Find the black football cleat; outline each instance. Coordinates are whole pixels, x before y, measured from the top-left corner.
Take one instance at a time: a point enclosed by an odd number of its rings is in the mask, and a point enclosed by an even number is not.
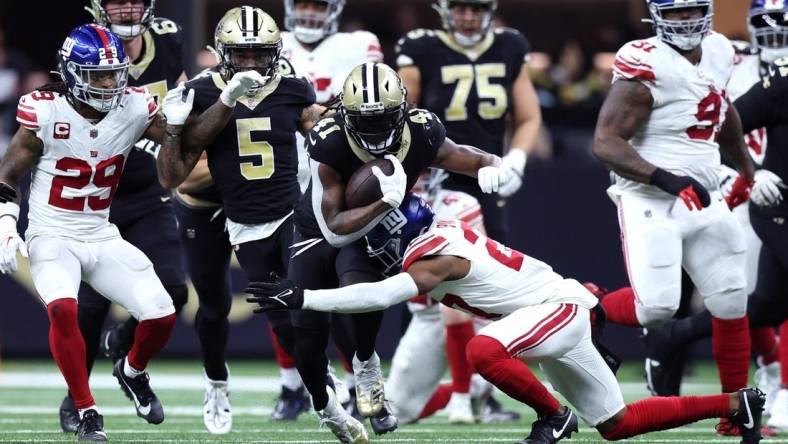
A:
[[[486,424],[491,423],[506,423],[519,421],[521,417],[520,413],[512,410],[508,410],[498,401],[493,396],[489,396],[485,401],[484,405],[483,405],[479,421]]]
[[[90,409],[85,412],[82,419],[79,423],[76,433],[78,437],[78,441],[99,442],[105,442],[108,440],[106,434],[103,429],[103,418],[95,409]]]
[[[309,394],[303,386],[296,390],[292,390],[283,386],[275,405],[272,415],[272,420],[277,421],[295,421],[302,412],[308,411],[311,407],[311,400]]]
[[[686,353],[684,349],[676,351],[665,351],[669,348],[665,342],[671,340],[662,334],[665,329],[658,327],[653,329],[643,328],[640,338],[646,352],[646,358],[644,364],[648,391],[655,396],[679,396],[686,358]]]
[[[129,351],[128,345],[122,343],[119,337],[118,331],[123,324],[119,323],[102,332],[99,346],[101,353],[115,361],[126,356]]]
[[[741,444],[759,444],[762,438],[761,430],[762,414],[765,402],[765,394],[758,389],[747,388],[738,390],[739,402],[739,408],[733,415],[729,416],[729,420],[733,425],[737,426],[741,434]]]
[[[69,433],[76,433],[80,422],[78,411],[74,405],[73,400],[68,393],[60,405],[59,414],[60,424],[63,431]]]
[[[370,417],[370,424],[375,434],[380,435],[395,431],[398,427],[398,418],[393,413],[388,402],[389,401],[384,401],[384,406],[378,413]]]
[[[528,437],[517,444],[554,444],[564,438],[571,438],[571,434],[578,431],[578,419],[568,407],[564,407],[564,412],[544,416],[532,424],[531,432]]]
[[[144,419],[151,424],[159,424],[163,422],[164,416],[162,405],[152,390],[149,383],[150,379],[146,371],[132,379],[124,374],[125,357],[117,361],[113,368],[113,374],[117,379],[121,388],[128,398],[133,401],[138,416]]]

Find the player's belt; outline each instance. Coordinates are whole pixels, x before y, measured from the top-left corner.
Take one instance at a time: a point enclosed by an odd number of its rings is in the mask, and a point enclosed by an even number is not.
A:
[[[175,193],[176,198],[183,204],[190,207],[199,208],[217,208],[221,206],[221,204],[197,198],[185,193],[182,193],[176,190]]]

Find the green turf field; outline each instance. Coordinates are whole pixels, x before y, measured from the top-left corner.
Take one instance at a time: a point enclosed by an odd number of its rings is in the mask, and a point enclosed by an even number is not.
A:
[[[164,406],[167,417],[162,425],[151,426],[135,416],[132,405],[123,395],[110,375],[110,367],[107,361],[101,361],[97,366],[91,381],[98,404],[105,418],[105,429],[112,442],[159,443],[201,442],[215,443],[338,443],[327,429],[319,429],[316,415],[303,415],[296,423],[274,423],[269,420],[272,405],[278,391],[277,370],[272,362],[232,361],[231,397],[234,411],[234,428],[231,434],[223,436],[208,435],[201,420],[202,388],[200,365],[195,361],[156,362],[151,366],[152,384]],[[58,407],[65,391],[62,378],[51,361],[5,361],[0,372],[0,443],[43,442],[74,442],[76,437],[61,432],[57,420]],[[527,435],[535,415],[509,399],[507,405],[515,407],[525,415],[519,424],[458,426],[446,424],[446,416],[439,415],[418,424],[401,426],[395,433],[379,437],[373,437],[373,441],[396,443],[514,443]],[[717,437],[713,432],[714,421],[706,421],[674,431],[655,433],[633,439],[628,442],[669,443],[736,443],[738,439]],[[620,370],[619,377],[627,402],[647,396],[638,365],[633,363]],[[714,368],[702,364],[685,383],[685,393],[715,393],[718,389]],[[584,443],[605,443],[594,430],[582,425],[579,433],[569,442]],[[788,443],[788,432],[786,435],[768,439],[763,443]]]

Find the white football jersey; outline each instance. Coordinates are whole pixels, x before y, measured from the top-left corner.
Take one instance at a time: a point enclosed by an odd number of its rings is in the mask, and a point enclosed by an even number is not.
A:
[[[27,241],[40,235],[77,239],[85,241],[99,241],[119,236],[117,228],[109,222],[110,205],[115,192],[128,154],[147,129],[158,110],[157,103],[145,88],[128,88],[120,104],[97,123],[92,123],[83,117],[74,109],[65,96],[57,93],[35,91],[21,98],[18,106],[17,119],[21,126],[34,132],[43,143],[43,153],[33,172],[29,204],[29,225],[26,234]]]
[[[403,258],[403,271],[407,271],[414,262],[425,256],[446,255],[464,258],[471,262],[470,273],[461,279],[443,282],[430,292],[430,297],[448,306],[486,319],[498,319],[522,308],[548,303],[565,303],[574,304],[590,309],[598,303],[597,299],[575,280],[566,279],[554,272],[549,265],[511,249],[489,238],[459,220],[439,220],[428,231],[410,243]]]
[[[747,92],[755,84],[761,80],[760,73],[760,67],[761,63],[758,55],[743,55],[737,54],[735,60],[734,69],[728,87],[729,96],[731,101],[734,101]],[[767,133],[765,128],[759,128],[745,135],[745,142],[748,147],[751,156],[754,162],[758,165],[762,164],[765,154],[767,139]]]
[[[729,40],[721,34],[713,32],[702,40],[702,59],[697,65],[693,65],[677,51],[656,37],[629,42],[618,51],[614,63],[614,82],[622,79],[638,81],[649,89],[653,98],[653,107],[650,116],[629,142],[645,160],[672,173],[693,177],[708,189],[718,189],[717,174],[720,163],[719,147],[717,140],[727,112],[727,88],[733,70],[734,50]],[[634,192],[652,195],[665,195],[652,186],[617,177],[616,185],[610,188],[613,193]]]
[[[375,35],[366,31],[356,31],[350,33],[338,32],[331,35],[322,40],[311,51],[303,46],[296,38],[292,32],[282,32],[282,56],[290,61],[297,75],[307,77],[315,87],[317,103],[324,103],[340,94],[346,78],[353,68],[365,62],[381,62],[383,58],[380,43]]]

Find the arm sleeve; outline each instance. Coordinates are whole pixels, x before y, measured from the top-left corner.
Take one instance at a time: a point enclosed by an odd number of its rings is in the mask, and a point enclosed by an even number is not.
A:
[[[380,222],[388,213],[384,212],[375,218],[367,225],[357,232],[344,235],[340,235],[332,232],[329,228],[322,212],[322,203],[323,187],[318,172],[320,162],[313,160],[309,162],[312,180],[312,192],[311,196],[314,215],[323,236],[333,247],[339,248],[349,244],[361,238]]]
[[[361,313],[381,310],[419,295],[418,287],[412,277],[405,272],[375,283],[362,283],[335,289],[325,290],[305,290],[303,309],[344,313]]]

